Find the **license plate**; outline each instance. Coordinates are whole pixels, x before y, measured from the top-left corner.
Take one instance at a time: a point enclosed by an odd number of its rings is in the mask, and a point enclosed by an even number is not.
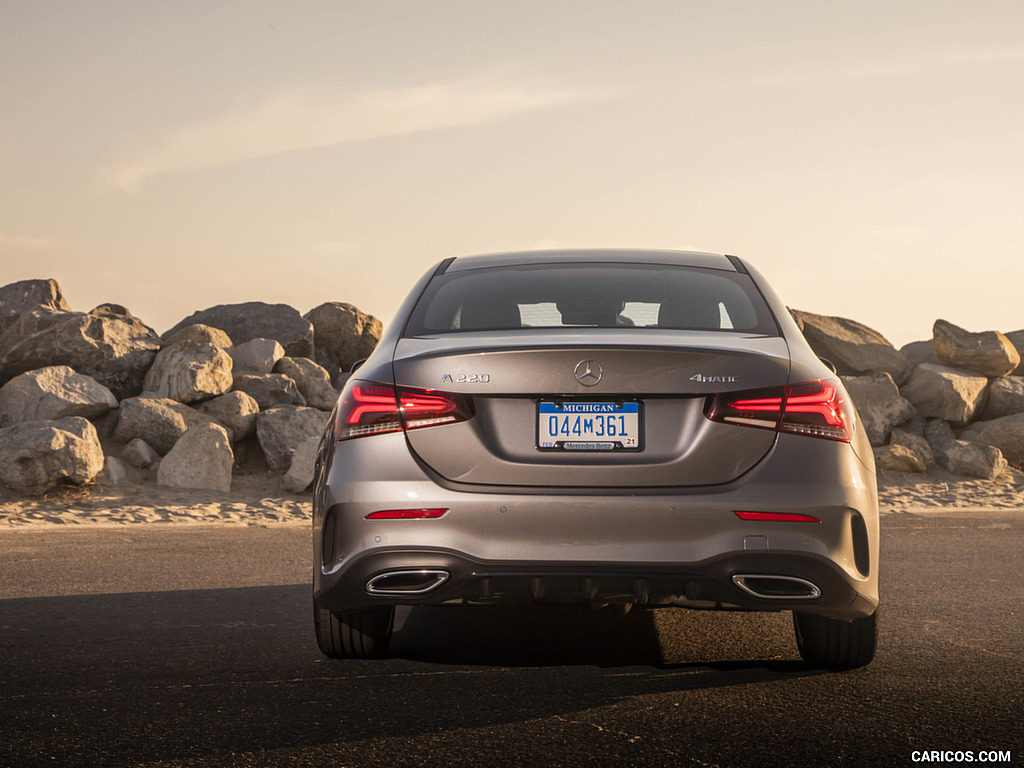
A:
[[[544,401],[538,403],[537,432],[537,446],[539,450],[593,451],[641,450],[641,431],[640,402]]]

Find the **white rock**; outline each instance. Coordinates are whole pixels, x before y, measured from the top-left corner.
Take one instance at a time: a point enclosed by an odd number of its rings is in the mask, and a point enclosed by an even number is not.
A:
[[[168,452],[178,439],[189,429],[211,423],[210,417],[186,405],[167,398],[160,398],[148,392],[136,398],[128,398],[121,403],[119,420],[114,432],[114,439],[125,444],[136,438],[142,438],[161,454]]]
[[[1024,412],[1024,378],[1017,376],[993,379],[989,387],[987,400],[980,419],[985,420],[991,420]]]
[[[994,331],[972,333],[944,320],[938,319],[933,325],[933,346],[935,354],[944,365],[993,377],[1004,376],[1015,370],[1021,362],[1021,357],[1011,341],[1004,334]]]
[[[276,363],[285,355],[284,348],[275,339],[255,338],[232,347],[230,351],[234,364],[234,372],[235,376],[244,375],[258,375],[271,373]]]
[[[194,405],[197,410],[228,429],[233,436],[234,441],[245,439],[254,433],[256,424],[256,416],[260,410],[258,404],[250,395],[240,391],[233,391]]]
[[[320,437],[310,437],[301,443],[296,449],[292,457],[290,468],[283,478],[283,485],[285,489],[293,493],[300,493],[310,486],[314,479],[315,464]]]
[[[909,379],[900,389],[900,394],[916,408],[919,414],[927,418],[938,418],[959,426],[967,424],[984,401],[988,378],[937,365],[923,364],[915,368]]]
[[[167,343],[158,353],[144,380],[144,390],[183,403],[195,402],[219,395],[230,390],[233,382],[232,370],[233,360],[226,350],[231,345],[230,338],[222,331],[202,325],[187,326],[172,336]]]
[[[340,393],[333,387],[330,377],[325,369],[311,360],[304,358],[283,357],[276,365],[274,371],[289,377],[294,380],[299,391],[309,406],[328,411],[332,410]]]
[[[894,427],[907,421],[915,415],[915,409],[901,394],[888,372],[855,377],[843,377],[843,382],[852,399],[872,445],[881,446],[886,444]]]
[[[121,451],[120,457],[129,464],[139,469],[146,469],[151,467],[158,459],[158,455],[150,446],[147,442],[140,438],[133,438]]]
[[[264,410],[283,405],[306,405],[306,401],[299,390],[294,380],[285,375],[272,373],[257,375],[245,375],[235,377],[234,390],[244,392],[252,397],[257,403],[260,409]]]
[[[998,448],[1011,465],[1019,469],[1024,469],[1024,413],[1007,416],[987,421],[976,422],[960,432],[958,436],[961,440],[967,440],[991,446]]]
[[[887,445],[873,448],[876,466],[878,470],[923,473],[927,472],[927,467],[921,456],[911,448],[901,445]]]
[[[53,420],[71,416],[78,416],[89,419],[100,417],[117,407],[118,403],[111,391],[90,377],[76,372],[67,365],[45,367],[16,376],[0,388],[0,426],[29,421]]]
[[[232,469],[234,460],[227,431],[221,426],[213,423],[187,430],[160,462],[157,472],[158,485],[182,488],[212,490],[226,492],[230,490]]]
[[[298,447],[309,438],[315,437],[319,438],[325,429],[330,416],[327,412],[307,407],[281,406],[260,413],[257,418],[257,436],[269,466],[275,471],[284,472],[290,468],[293,455]]]
[[[39,495],[63,482],[80,485],[93,481],[103,468],[104,456],[95,428],[89,421],[80,417],[67,417],[59,420],[26,422],[0,430],[0,482],[18,492]]]
[[[903,354],[878,332],[855,321],[839,317],[826,316],[790,309],[804,336],[815,353],[830,360],[841,375],[858,375],[888,372],[897,383],[903,380],[908,364]]]

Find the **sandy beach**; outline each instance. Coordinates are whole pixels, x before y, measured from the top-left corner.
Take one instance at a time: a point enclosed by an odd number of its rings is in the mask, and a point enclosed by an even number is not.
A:
[[[201,490],[187,490],[164,487],[152,482],[120,487],[99,486],[58,488],[39,498],[19,497],[0,486],[0,530],[13,528],[75,526],[121,526],[137,524],[207,524],[216,523],[257,526],[309,524],[311,512],[311,493],[295,495],[283,491],[279,475],[236,477],[229,493]]]
[[[31,527],[120,526],[139,524],[220,524],[260,526],[309,524],[312,493],[290,494],[282,489],[279,475],[237,476],[229,493],[167,488],[148,482],[121,487],[96,486],[58,488],[40,498],[24,498],[0,487],[0,530]],[[1024,507],[1024,472],[1010,469],[993,481],[965,478],[935,469],[927,475],[885,472],[879,474],[879,501],[882,514],[910,513],[915,514],[998,511]]]

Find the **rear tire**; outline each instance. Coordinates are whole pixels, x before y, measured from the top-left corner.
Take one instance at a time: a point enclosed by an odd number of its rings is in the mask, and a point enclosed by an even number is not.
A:
[[[863,618],[847,621],[814,614],[794,612],[794,625],[798,648],[802,658],[811,666],[832,669],[852,669],[867,665],[874,657],[877,643],[878,615],[877,609],[872,615]]]
[[[380,658],[386,654],[392,637],[395,610],[393,606],[383,606],[342,613],[338,613],[320,608],[314,604],[314,624],[318,646],[323,654],[330,658],[342,658],[357,659]]]

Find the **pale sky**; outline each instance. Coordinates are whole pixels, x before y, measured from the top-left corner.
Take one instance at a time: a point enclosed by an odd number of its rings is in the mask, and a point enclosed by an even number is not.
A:
[[[303,313],[325,301],[347,301],[387,322],[414,281],[430,265],[448,256],[543,247],[658,247],[734,253],[755,263],[791,307],[858,319],[900,344],[928,337],[937,316],[976,331],[1024,329],[1024,2],[998,2],[692,2],[514,1],[347,2],[0,0],[0,283],[53,276],[75,310],[119,302],[162,333],[191,312],[217,304],[255,300],[289,303]]]

